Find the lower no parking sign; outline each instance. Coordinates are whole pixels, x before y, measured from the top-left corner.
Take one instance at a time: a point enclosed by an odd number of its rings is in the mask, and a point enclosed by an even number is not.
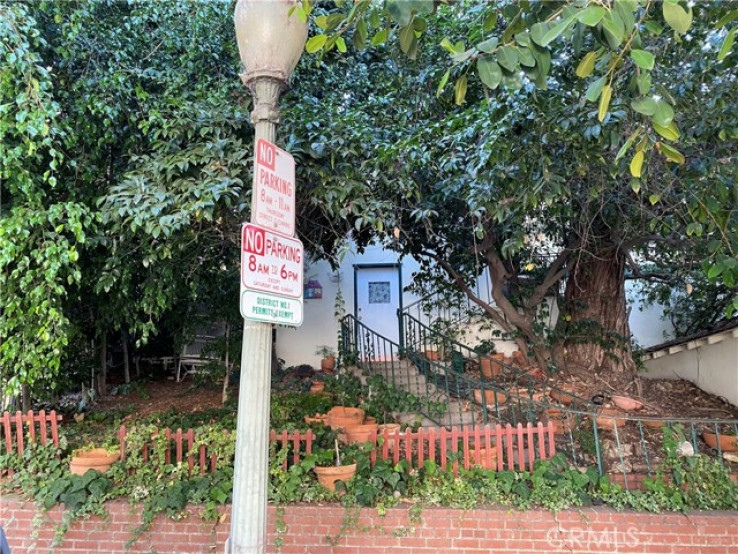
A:
[[[242,233],[240,309],[244,318],[258,321],[295,326],[301,325],[303,317],[303,267],[304,249],[301,241],[249,222],[243,226]]]

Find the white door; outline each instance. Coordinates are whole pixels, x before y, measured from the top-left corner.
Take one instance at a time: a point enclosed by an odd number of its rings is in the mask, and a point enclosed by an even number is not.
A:
[[[397,311],[400,305],[400,289],[399,270],[398,266],[383,266],[379,267],[356,267],[356,317],[368,328],[397,344],[399,340],[399,335]]]

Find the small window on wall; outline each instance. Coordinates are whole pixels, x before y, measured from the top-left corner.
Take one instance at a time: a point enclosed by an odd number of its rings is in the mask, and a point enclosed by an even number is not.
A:
[[[386,281],[381,282],[368,282],[368,302],[371,304],[378,304],[391,303],[391,299],[390,282]]]

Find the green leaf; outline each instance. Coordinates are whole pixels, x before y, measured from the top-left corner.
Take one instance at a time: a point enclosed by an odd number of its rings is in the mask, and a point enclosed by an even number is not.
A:
[[[646,97],[642,97],[636,98],[631,101],[631,106],[633,110],[639,113],[643,114],[647,116],[653,116],[656,111],[657,101],[652,97],[648,96]]]
[[[618,44],[623,40],[625,33],[625,27],[624,23],[616,11],[612,10],[602,20],[603,27],[615,38]]]
[[[655,131],[665,139],[673,141],[677,141],[680,137],[680,133],[674,121],[672,121],[669,125],[665,127],[658,124],[652,121],[652,126]]]
[[[476,48],[481,51],[487,53],[492,53],[496,48],[498,44],[498,40],[496,37],[492,37],[476,45]]]
[[[686,11],[677,1],[664,0],[662,4],[662,10],[663,16],[668,25],[678,34],[683,34],[687,32],[691,26],[692,22],[692,10],[690,6]]]
[[[517,71],[519,60],[519,56],[516,48],[511,46],[503,46],[498,53],[497,60],[499,65],[512,72]]]
[[[612,87],[609,85],[605,85],[602,89],[598,111],[598,119],[601,123],[607,114],[612,93]]]
[[[631,187],[634,193],[638,194],[640,192],[641,188],[641,183],[639,179],[631,179]]]
[[[401,28],[399,34],[399,38],[400,48],[403,53],[407,54],[411,47],[414,40],[416,40],[415,32],[414,27],[411,20],[406,26]]]
[[[651,87],[652,79],[650,73],[646,72],[642,72],[637,79],[637,84],[638,90],[641,95],[645,95],[649,93]]]
[[[669,160],[674,162],[678,164],[682,164],[685,162],[685,158],[683,154],[674,148],[664,143],[660,143],[660,149],[663,155]]]
[[[314,18],[315,23],[320,29],[325,30],[327,26],[327,16],[325,15],[321,15]]]
[[[655,110],[651,117],[652,121],[666,128],[672,121],[674,117],[674,111],[670,104],[662,98],[655,101],[656,106]]]
[[[712,265],[708,271],[708,279],[714,279],[718,277],[723,271],[723,266],[720,264],[715,264],[717,265]]]
[[[723,43],[717,57],[718,61],[722,61],[724,59],[730,54],[735,38],[736,32],[738,29],[738,27],[734,27],[734,28],[730,30]]]
[[[443,89],[446,85],[450,76],[450,68],[446,70],[446,71],[442,77],[437,88],[436,97],[440,97],[441,94]]]
[[[588,26],[595,26],[601,21],[607,12],[607,10],[600,6],[591,4],[579,13],[578,18],[581,23]]]
[[[649,196],[649,202],[652,204],[650,205],[655,205],[660,199],[661,198],[659,194],[653,194]]]
[[[344,53],[348,50],[347,49],[345,41],[342,36],[341,38],[340,35],[336,40],[336,46],[339,52]]]
[[[456,81],[455,86],[455,101],[456,105],[461,105],[464,103],[467,90],[467,76],[468,75],[464,74]]]
[[[606,76],[602,76],[602,77],[591,83],[588,88],[586,92],[586,99],[591,102],[595,101],[599,98],[604,86],[606,82]]]
[[[647,70],[653,69],[655,61],[655,57],[649,52],[644,50],[636,49],[632,49],[630,55],[634,62],[641,68]]]
[[[580,62],[576,70],[576,74],[579,78],[584,79],[590,75],[594,69],[595,64],[597,57],[597,52],[588,52]]]
[[[663,31],[663,27],[657,22],[653,20],[647,20],[644,24],[648,31],[656,36],[660,36]]]
[[[387,29],[382,29],[373,36],[371,40],[371,45],[376,46],[384,43],[387,39]]]
[[[644,151],[637,151],[631,161],[630,166],[630,172],[633,177],[640,178],[644,159]]]
[[[530,30],[530,35],[532,40],[537,44],[541,46],[545,46],[548,44],[544,44],[544,38],[547,33],[551,27],[549,23],[545,22],[540,22],[533,25]]]
[[[568,17],[570,18],[563,19],[552,27],[544,34],[542,38],[542,42],[538,42],[542,46],[546,46],[560,36],[568,28],[572,21],[572,17]]]
[[[489,56],[482,56],[477,62],[477,71],[484,85],[493,90],[497,88],[501,82],[502,78],[502,71],[499,65]]]
[[[630,136],[619,150],[615,158],[615,162],[619,161],[624,155],[632,145],[635,138],[635,134]]]
[[[324,34],[320,34],[312,37],[307,41],[305,49],[309,53],[313,53],[317,52],[322,49],[326,42],[328,37]]]
[[[457,48],[458,44],[456,45],[452,44],[448,38],[443,38],[441,42],[440,41],[440,46],[446,50],[452,55],[459,53],[464,51],[463,45],[461,48]]]
[[[737,19],[738,19],[738,9],[733,9],[730,11],[719,20],[715,27],[716,29],[720,29],[729,23]]]

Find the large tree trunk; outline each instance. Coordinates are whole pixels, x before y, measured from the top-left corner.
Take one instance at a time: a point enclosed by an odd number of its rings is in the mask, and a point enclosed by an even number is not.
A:
[[[632,377],[636,371],[630,344],[630,332],[625,291],[625,256],[614,247],[601,249],[594,254],[583,253],[571,261],[568,279],[566,283],[565,298],[557,324],[558,332],[566,338],[557,351],[557,361],[570,371],[602,371],[615,372],[622,376]]]
[[[122,329],[121,334],[121,341],[123,358],[124,366],[124,379],[126,384],[130,383],[131,380],[130,375],[130,368],[128,350],[128,336],[126,331]]]

